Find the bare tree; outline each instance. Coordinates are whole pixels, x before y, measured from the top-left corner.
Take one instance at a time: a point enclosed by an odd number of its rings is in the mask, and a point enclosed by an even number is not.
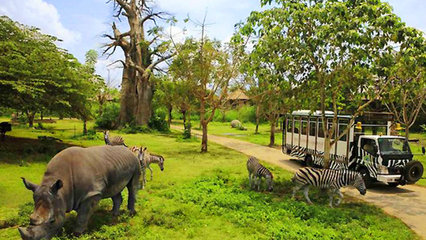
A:
[[[148,123],[152,113],[152,101],[154,90],[153,84],[150,80],[150,76],[154,70],[158,70],[158,65],[172,57],[174,53],[169,51],[169,47],[170,41],[163,40],[161,35],[162,29],[157,24],[157,20],[165,20],[166,13],[154,11],[148,4],[147,0],[111,0],[108,2],[113,2],[116,14],[113,16],[119,20],[121,16],[126,17],[130,30],[123,33],[118,29],[115,23],[112,24],[113,35],[105,34],[104,36],[113,41],[106,45],[104,53],[108,53],[108,56],[112,55],[115,51],[117,47],[121,48],[125,56],[125,61],[119,60],[123,66],[122,84],[120,106],[120,113],[119,120],[120,124],[128,123],[134,120],[138,124],[146,125]],[[152,23],[153,27],[147,30],[148,21]]]

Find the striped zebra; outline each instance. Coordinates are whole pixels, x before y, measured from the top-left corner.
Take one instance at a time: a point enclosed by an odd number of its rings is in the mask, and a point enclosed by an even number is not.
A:
[[[142,147],[139,148],[134,146],[135,147],[130,148],[131,151],[136,154],[139,160],[142,172],[142,190],[146,184],[146,169],[149,169],[151,173],[151,181],[153,178],[153,172],[150,166],[151,162],[159,165],[161,171],[165,170],[164,169],[164,162],[165,158],[160,155],[154,154],[152,154],[147,151],[147,147],[144,148]]]
[[[340,188],[346,186],[351,185],[358,189],[359,193],[365,196],[366,192],[366,187],[363,179],[360,173],[353,171],[345,170],[319,169],[315,168],[308,167],[302,168],[297,171],[292,179],[293,183],[295,183],[293,190],[292,199],[298,190],[302,188],[306,199],[309,204],[313,204],[312,203],[308,196],[309,188],[311,185],[319,188],[328,190],[329,200],[329,206],[333,208],[333,199],[334,195],[338,195],[338,199],[335,206],[339,205],[343,198]]]
[[[249,175],[249,181],[250,187],[255,189],[257,185],[257,189],[259,192],[261,183],[261,178],[264,177],[268,186],[268,191],[272,191],[273,189],[273,175],[269,170],[259,163],[257,159],[252,156],[251,155],[247,161],[247,168]]]
[[[108,145],[113,145],[111,146],[118,145],[123,145],[127,147],[125,143],[124,142],[123,138],[120,136],[115,136],[110,139],[109,135],[109,131],[104,131],[104,140],[107,146]]]

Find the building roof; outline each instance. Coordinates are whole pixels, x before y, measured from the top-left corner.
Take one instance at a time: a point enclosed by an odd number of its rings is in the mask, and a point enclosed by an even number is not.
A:
[[[228,99],[231,100],[247,100],[251,99],[240,89],[238,89],[233,92],[229,94]]]

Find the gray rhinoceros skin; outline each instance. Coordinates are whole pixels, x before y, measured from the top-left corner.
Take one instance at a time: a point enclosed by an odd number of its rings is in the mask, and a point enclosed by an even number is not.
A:
[[[65,218],[65,213],[76,209],[78,214],[75,229],[77,235],[81,234],[87,227],[87,222],[93,212],[93,208],[101,198],[113,198],[113,214],[117,216],[122,201],[121,192],[126,186],[129,191],[128,208],[131,214],[135,213],[134,208],[136,193],[139,188],[139,178],[141,174],[138,159],[130,150],[123,146],[98,146],[89,148],[73,147],[68,148],[55,155],[48,164],[40,186],[30,183],[24,179],[24,183],[28,189],[34,190],[34,199],[40,199],[35,196],[47,196],[54,195],[49,200],[53,202],[50,221],[38,221],[37,217],[41,215],[35,210],[31,217],[31,221],[38,223],[25,229],[20,227],[19,230],[23,239],[31,239],[50,238],[54,235],[62,228]],[[57,192],[52,190],[54,185],[59,186]],[[63,184],[57,184],[59,179]]]

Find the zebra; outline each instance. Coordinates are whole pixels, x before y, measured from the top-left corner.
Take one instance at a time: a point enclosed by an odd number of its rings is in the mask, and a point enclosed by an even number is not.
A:
[[[110,139],[109,135],[109,131],[104,131],[104,140],[107,146],[108,145],[113,145],[111,146],[118,145],[122,145],[126,147],[127,147],[125,143],[124,142],[123,138],[120,136],[115,136]]]
[[[161,171],[165,170],[164,169],[164,160],[165,160],[163,156],[155,154],[152,154],[147,151],[147,147],[138,147],[140,148],[134,146],[134,147],[130,148],[131,151],[136,154],[140,163],[141,168],[142,172],[142,190],[146,184],[146,169],[149,169],[151,173],[151,181],[153,178],[153,172],[150,166],[151,163],[155,163],[159,165]]]
[[[333,208],[333,195],[337,193],[338,197],[339,197],[335,206],[339,205],[343,198],[340,188],[346,186],[351,185],[355,187],[362,195],[366,195],[366,187],[363,179],[360,173],[354,171],[346,170],[321,169],[309,167],[305,167],[307,168],[302,168],[297,171],[292,179],[293,183],[295,183],[293,190],[292,198],[294,198],[296,193],[299,189],[303,188],[304,195],[308,203],[313,204],[309,198],[308,194],[310,185],[323,189],[327,189],[329,197],[329,206]]]
[[[268,186],[268,191],[272,191],[273,189],[273,175],[269,170],[259,163],[257,159],[252,156],[251,155],[247,161],[247,168],[249,175],[249,181],[250,187],[255,189],[257,185],[257,189],[259,192],[261,183],[261,178],[264,177]]]

